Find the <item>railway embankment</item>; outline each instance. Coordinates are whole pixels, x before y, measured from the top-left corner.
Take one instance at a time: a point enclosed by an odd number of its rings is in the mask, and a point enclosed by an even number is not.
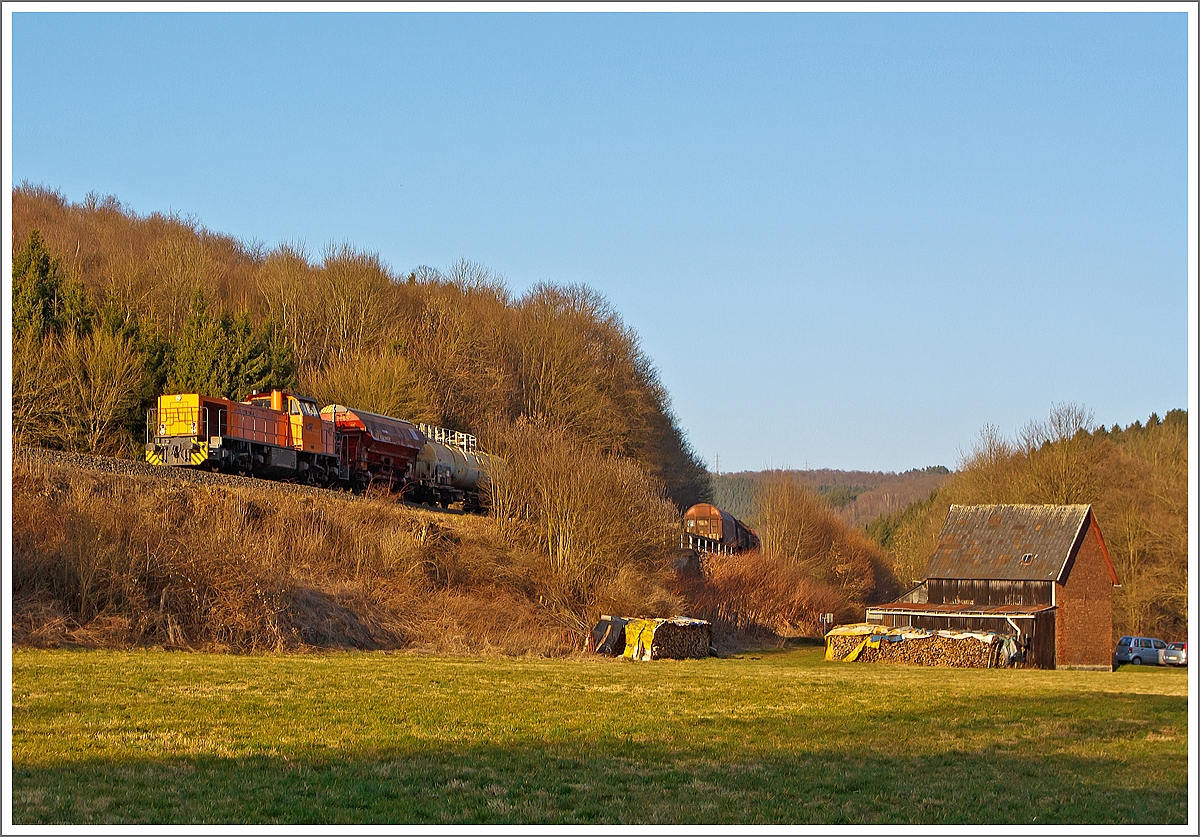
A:
[[[161,647],[247,652],[326,649],[423,650],[460,653],[558,654],[571,650],[573,642],[561,621],[536,598],[536,558],[487,519],[318,488],[201,471],[156,467],[130,460],[35,449],[17,449],[13,460],[13,643],[37,647]]]

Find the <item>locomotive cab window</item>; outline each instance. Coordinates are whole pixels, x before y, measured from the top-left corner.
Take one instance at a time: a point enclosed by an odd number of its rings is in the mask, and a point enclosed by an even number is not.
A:
[[[315,417],[319,416],[319,412],[316,408],[315,403],[303,400],[299,401],[300,407],[303,414],[310,417]]]
[[[296,399],[289,399],[289,413],[292,415],[300,415],[301,411],[299,403]]]

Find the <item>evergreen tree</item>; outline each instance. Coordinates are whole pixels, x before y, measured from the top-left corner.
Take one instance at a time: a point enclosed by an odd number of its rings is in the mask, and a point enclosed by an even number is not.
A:
[[[271,321],[255,329],[247,312],[212,316],[202,293],[198,291],[174,346],[173,358],[166,380],[166,389],[177,392],[198,392],[205,395],[241,399],[254,392],[275,388],[290,388],[295,385],[296,367],[291,347]]]
[[[42,336],[61,334],[69,329],[82,336],[91,332],[94,312],[86,291],[78,282],[65,281],[59,272],[60,260],[52,255],[38,230],[34,229],[30,233],[26,243],[13,259],[13,328],[16,335],[30,330]]]

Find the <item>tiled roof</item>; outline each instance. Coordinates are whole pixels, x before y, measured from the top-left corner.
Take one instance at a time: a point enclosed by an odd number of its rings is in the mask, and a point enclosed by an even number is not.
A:
[[[926,578],[1027,580],[1057,581],[1079,539],[1090,512],[1089,505],[952,505],[924,574]]]

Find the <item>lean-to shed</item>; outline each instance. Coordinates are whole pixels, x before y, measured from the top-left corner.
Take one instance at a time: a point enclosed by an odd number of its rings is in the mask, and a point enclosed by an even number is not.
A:
[[[1025,666],[1041,668],[1112,669],[1112,596],[1118,577],[1090,505],[952,505],[921,584],[895,602],[867,608],[866,621],[891,627],[911,626],[928,630],[985,630],[1015,637],[1025,653]]]

